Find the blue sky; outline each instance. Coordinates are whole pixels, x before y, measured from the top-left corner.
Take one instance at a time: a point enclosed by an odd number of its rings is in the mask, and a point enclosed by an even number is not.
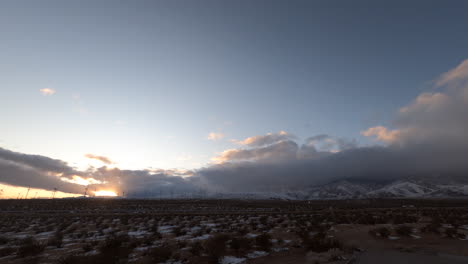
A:
[[[93,162],[83,156],[87,153],[106,156],[123,168],[194,168],[202,166],[218,153],[235,146],[229,139],[239,139],[284,130],[302,139],[319,134],[327,134],[357,140],[362,144],[372,144],[359,133],[376,124],[392,127],[391,122],[398,108],[408,104],[420,93],[434,90],[431,80],[468,58],[468,6],[460,1],[419,1],[379,4],[374,1],[361,1],[345,4],[338,2],[300,1],[1,1],[0,6],[0,89],[1,93],[0,146],[24,153],[35,153],[67,161],[72,165],[85,167]],[[215,141],[206,139],[211,131],[224,134],[224,138]],[[56,93],[44,96],[39,89],[52,88]]]

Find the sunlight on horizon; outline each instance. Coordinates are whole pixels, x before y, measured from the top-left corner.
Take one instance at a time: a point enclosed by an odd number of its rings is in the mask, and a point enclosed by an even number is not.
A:
[[[115,197],[117,196],[116,192],[107,190],[102,190],[94,192],[95,195],[98,196],[104,196]]]

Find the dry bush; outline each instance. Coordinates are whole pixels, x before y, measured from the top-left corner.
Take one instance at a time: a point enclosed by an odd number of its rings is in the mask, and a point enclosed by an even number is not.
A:
[[[174,228],[173,228],[172,232],[176,237],[185,235],[186,233],[187,235],[187,231],[186,231],[179,226],[178,226]]]
[[[244,237],[234,237],[230,240],[229,244],[230,248],[234,250],[237,254],[238,253],[241,251],[247,251],[251,249],[252,249],[252,240],[248,238]]]
[[[150,249],[147,255],[153,262],[153,263],[157,263],[164,262],[170,259],[173,254],[173,250],[168,246],[166,245],[162,245],[164,246],[157,247]]]
[[[370,234],[374,236],[379,236],[383,238],[388,238],[386,237],[390,236],[391,232],[388,228],[384,227],[378,227],[380,228],[376,228],[369,231],[369,235]]]
[[[328,238],[325,233],[318,233],[310,237],[308,234],[301,237],[303,241],[303,243],[306,247],[309,250],[320,253],[321,252],[325,252],[331,249],[342,249],[343,247],[341,243],[337,240],[333,238]]]
[[[47,246],[53,246],[59,248],[61,248],[63,243],[63,234],[59,231],[58,231],[54,233],[54,235],[50,238],[49,238],[47,242]]]
[[[7,244],[10,240],[10,239],[4,236],[0,236],[0,245],[2,245]]]
[[[445,231],[445,235],[449,238],[459,238],[460,236],[460,235],[457,230],[456,228],[446,228]]]
[[[28,237],[21,240],[19,246],[17,253],[18,256],[22,258],[30,256],[34,256],[38,255],[44,251],[45,247],[45,245],[37,241],[32,237]]]
[[[0,248],[0,258],[3,257],[11,255],[15,253],[16,251],[17,250],[11,247],[2,247],[4,248]]]
[[[264,233],[256,237],[255,238],[256,246],[260,249],[269,252],[272,246],[272,242],[270,241],[271,237],[269,234]]]
[[[190,253],[195,256],[200,256],[201,252],[202,252],[203,248],[202,244],[198,241],[197,241],[192,244],[190,249]]]
[[[421,230],[422,232],[427,233],[431,233],[440,234],[440,230],[441,226],[440,222],[434,221],[421,228]]]
[[[399,225],[401,226],[397,226],[397,228],[395,230],[398,235],[403,236],[410,236],[412,232],[412,227],[405,225]]]
[[[230,238],[228,235],[224,234],[217,234],[205,241],[204,246],[204,250],[207,255],[208,255],[210,263],[218,263],[221,258],[225,255],[226,251],[226,243]]]

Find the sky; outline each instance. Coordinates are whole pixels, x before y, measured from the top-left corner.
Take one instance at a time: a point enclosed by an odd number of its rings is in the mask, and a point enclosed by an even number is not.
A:
[[[332,153],[361,150],[366,147],[405,145],[415,141],[408,131],[426,131],[429,125],[423,120],[432,120],[434,130],[443,123],[457,132],[464,120],[465,102],[459,102],[461,110],[447,109],[425,117],[418,104],[441,98],[438,93],[452,98],[463,97],[464,86],[460,88],[459,79],[464,75],[464,63],[468,56],[468,3],[461,1],[319,1],[77,1],[19,1],[0,2],[0,146],[10,158],[15,153],[46,157],[66,163],[69,178],[78,175],[98,180],[99,168],[106,167],[121,171],[142,173],[147,178],[156,170],[166,176],[188,170],[198,178],[219,183],[226,168],[220,173],[218,164],[240,160],[277,162],[277,157],[271,150],[292,150],[297,159],[299,149],[310,147]],[[422,132],[435,147],[440,135]],[[274,165],[285,169],[293,165],[279,165],[290,153],[282,152],[280,162]],[[225,175],[236,178],[243,173],[235,170]],[[445,119],[450,115],[460,117],[447,124]],[[17,185],[21,182],[3,180],[0,174],[0,182]],[[465,139],[454,131],[449,138]],[[455,73],[448,77],[443,74],[456,69]],[[408,106],[406,114],[401,111]]]

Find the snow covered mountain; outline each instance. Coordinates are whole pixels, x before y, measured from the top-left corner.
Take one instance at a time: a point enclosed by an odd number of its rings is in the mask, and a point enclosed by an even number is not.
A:
[[[433,178],[414,178],[416,177],[385,182],[375,182],[367,180],[343,180],[337,181],[323,185],[313,186],[302,189],[284,190],[277,192],[259,192],[222,194],[225,198],[229,197],[234,198],[252,198],[263,199],[267,198],[280,199],[306,200],[323,199],[342,199],[365,198],[431,198],[435,197],[442,198],[454,198],[463,197],[468,198],[468,181],[461,179],[441,179],[437,177]]]
[[[429,178],[410,178],[402,180],[398,180],[385,183],[376,183],[353,181],[344,181],[335,182],[322,186],[318,186],[314,188],[309,193],[309,199],[327,199],[334,198],[338,199],[355,198],[420,198],[443,197],[464,197],[468,198],[468,183],[463,180],[452,179],[448,180],[444,180]]]

